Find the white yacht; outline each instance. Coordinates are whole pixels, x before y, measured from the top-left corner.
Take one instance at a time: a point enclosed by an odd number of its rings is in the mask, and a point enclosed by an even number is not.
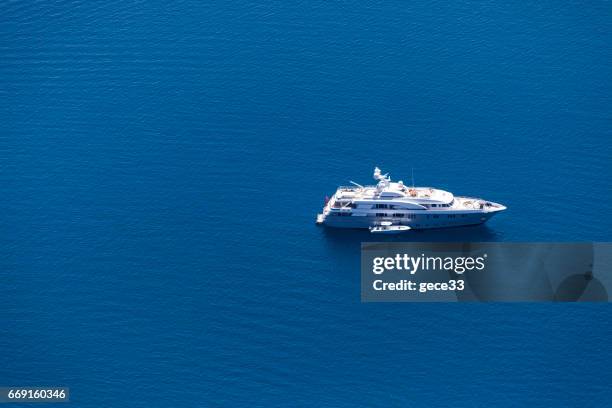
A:
[[[407,186],[402,181],[392,182],[388,174],[382,174],[377,166],[374,171],[374,179],[378,181],[377,186],[363,186],[351,181],[352,186],[341,186],[331,198],[327,198],[322,213],[317,215],[316,223],[332,227],[353,228],[368,228],[375,233],[390,230],[400,231],[393,226],[406,226],[410,228],[400,230],[454,227],[480,224],[485,222],[494,215],[506,209],[503,205],[478,198],[455,196],[450,192],[434,188]]]

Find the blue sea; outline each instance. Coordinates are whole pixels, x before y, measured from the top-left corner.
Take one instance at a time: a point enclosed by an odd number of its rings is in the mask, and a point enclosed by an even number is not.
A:
[[[360,302],[359,243],[374,240],[367,232],[327,230],[313,223],[325,197],[350,180],[369,184],[374,166],[407,183],[414,168],[415,182],[503,203],[509,207],[485,226],[411,233],[392,239],[422,241],[611,241],[612,188],[612,6],[609,2],[329,1],[257,2],[71,1],[5,1],[0,11],[0,386],[69,386],[74,407],[546,407],[608,407],[612,398],[611,352],[612,310],[608,305],[553,304],[364,304]]]

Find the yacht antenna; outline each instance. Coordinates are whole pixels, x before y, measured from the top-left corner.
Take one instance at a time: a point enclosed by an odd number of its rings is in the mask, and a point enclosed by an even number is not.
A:
[[[415,187],[414,178],[414,170],[412,166],[411,171],[412,185],[413,189]]]
[[[350,181],[350,183],[362,189],[363,189],[365,188],[361,185],[353,181]]]

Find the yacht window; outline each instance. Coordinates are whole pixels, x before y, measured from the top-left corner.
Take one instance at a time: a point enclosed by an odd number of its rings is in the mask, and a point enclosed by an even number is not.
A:
[[[402,213],[394,213],[393,215],[394,217],[398,217],[400,218],[406,216]]]
[[[376,217],[385,217],[388,215],[385,213],[376,213]]]

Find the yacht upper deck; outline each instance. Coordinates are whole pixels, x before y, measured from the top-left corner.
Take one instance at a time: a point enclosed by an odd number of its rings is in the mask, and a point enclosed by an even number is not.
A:
[[[391,183],[382,189],[377,186],[365,186],[361,187],[353,186],[340,186],[336,192],[336,200],[366,201],[375,200],[379,202],[385,201],[408,202],[422,204],[448,204],[452,202],[454,197],[452,193],[439,189],[427,187],[409,187],[400,182],[398,183]]]

